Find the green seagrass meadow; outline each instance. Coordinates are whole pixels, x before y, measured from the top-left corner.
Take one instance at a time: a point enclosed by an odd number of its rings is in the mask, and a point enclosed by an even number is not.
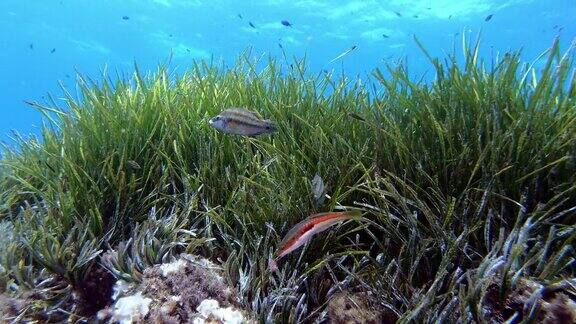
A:
[[[463,50],[439,59],[428,56],[434,79],[427,83],[411,76],[404,60],[377,69],[364,79],[309,72],[305,60],[253,59],[249,52],[241,54],[233,67],[199,60],[180,76],[161,64],[157,71],[110,78],[106,73],[97,81],[78,75],[76,94],[63,89],[64,100],[32,104],[46,116],[41,140],[15,136],[16,145],[4,147],[0,163],[0,297],[21,301],[20,307],[4,314],[4,319],[49,322],[87,320],[110,302],[111,285],[118,279],[137,283],[148,266],[170,261],[182,252],[201,255],[222,266],[228,283],[237,289],[243,307],[261,322],[309,322],[325,320],[330,297],[339,292],[365,293],[373,310],[381,314],[382,322],[486,322],[513,317],[528,322],[551,316],[540,301],[560,293],[576,299],[576,83],[573,47],[563,52],[557,40],[543,53],[536,66],[521,61],[519,51],[498,55],[488,62],[479,59],[480,42],[463,42]],[[314,237],[309,244],[280,260],[278,273],[269,270],[268,261],[289,228],[312,213],[344,209],[360,210],[367,220],[346,222]],[[279,131],[271,136],[241,137],[221,134],[206,122],[227,107],[247,107],[276,122]],[[320,203],[314,199],[311,178],[321,176],[328,196]],[[96,272],[106,272],[110,279],[95,291],[90,283]],[[517,305],[519,290],[530,291],[523,304]],[[557,307],[569,313],[567,305]]]

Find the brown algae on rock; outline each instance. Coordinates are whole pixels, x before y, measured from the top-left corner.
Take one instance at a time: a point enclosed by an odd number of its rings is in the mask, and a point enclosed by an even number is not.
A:
[[[367,293],[363,292],[355,293],[347,291],[343,291],[335,294],[329,301],[327,307],[327,313],[328,323],[346,323],[350,324],[357,323],[392,323],[396,322],[397,318],[393,313],[389,314],[376,307],[373,302],[371,297]]]
[[[520,278],[513,289],[500,300],[499,295],[500,287],[497,280],[488,286],[486,294],[482,303],[483,316],[485,320],[496,323],[507,322],[514,322],[524,320],[530,316],[530,311],[532,307],[536,307],[537,311],[532,319],[539,323],[576,323],[576,302],[571,298],[569,294],[560,289],[556,291],[547,289],[540,283],[534,279],[526,278]]]
[[[180,258],[172,262],[154,266],[144,270],[141,283],[128,287],[120,280],[115,287],[115,304],[99,312],[98,317],[102,320],[127,323],[142,323],[146,322],[167,323],[179,323],[186,322],[203,323],[207,322],[226,323],[245,323],[250,322],[245,312],[241,311],[236,292],[226,284],[219,267],[210,261],[196,256],[182,254]]]

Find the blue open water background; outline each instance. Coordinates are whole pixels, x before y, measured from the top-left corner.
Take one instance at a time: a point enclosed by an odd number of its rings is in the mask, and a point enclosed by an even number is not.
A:
[[[11,132],[16,131],[23,135],[38,134],[42,115],[25,104],[24,100],[44,102],[48,93],[63,107],[61,84],[75,94],[75,71],[97,79],[104,68],[113,76],[116,72],[130,74],[136,62],[141,71],[152,70],[172,56],[170,67],[180,72],[191,66],[194,59],[211,58],[233,64],[240,53],[250,47],[254,58],[266,54],[282,59],[280,43],[288,56],[306,57],[311,72],[333,69],[351,76],[367,76],[373,69],[406,57],[412,75],[418,77],[430,71],[431,66],[413,40],[414,34],[432,55],[442,57],[455,49],[460,54],[463,33],[473,39],[481,31],[482,57],[488,58],[498,52],[523,48],[523,60],[531,61],[552,44],[554,37],[559,36],[563,50],[567,49],[576,37],[576,0],[394,0],[386,1],[364,0],[342,1],[296,0],[243,1],[161,0],[0,0],[0,141],[11,144]],[[329,62],[354,44],[357,49],[334,63]],[[284,19],[293,26],[281,24]]]

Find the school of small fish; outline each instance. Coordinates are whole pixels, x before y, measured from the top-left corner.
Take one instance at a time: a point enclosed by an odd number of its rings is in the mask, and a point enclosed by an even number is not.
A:
[[[346,56],[352,52],[357,48],[357,45],[352,46],[328,62],[332,63]],[[284,19],[280,20],[280,24],[286,27],[293,28],[293,24],[288,20]],[[397,11],[391,11],[391,13],[395,14],[397,18],[402,19],[405,17],[401,12]],[[493,18],[494,14],[489,14],[484,18],[484,22],[489,22]],[[248,26],[253,29],[258,29],[258,28],[253,21],[248,21]],[[562,32],[563,26],[555,25],[553,29],[558,32]],[[130,16],[124,15],[120,18],[125,21],[130,20]],[[242,20],[245,20],[242,14],[239,13],[235,16]],[[391,37],[389,34],[382,34],[383,38],[387,39]],[[31,50],[35,49],[33,43],[29,43],[29,47]],[[49,53],[53,54],[56,52],[56,48],[52,48]],[[413,13],[412,18],[418,19],[420,16]],[[450,14],[447,19],[451,19],[454,15]],[[192,51],[188,48],[186,50],[189,54]],[[431,10],[433,7],[427,7],[426,10]],[[279,43],[280,48],[284,50],[283,46]],[[355,14],[355,12],[351,10],[350,14]],[[169,37],[173,37],[173,35],[169,33]],[[365,22],[369,22],[369,20],[365,20]],[[458,35],[459,33],[454,34]],[[62,4],[62,2],[59,3]]]

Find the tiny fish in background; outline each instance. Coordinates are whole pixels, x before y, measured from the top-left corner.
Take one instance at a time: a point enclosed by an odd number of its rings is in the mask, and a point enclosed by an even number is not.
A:
[[[129,20],[130,19],[128,15],[127,17],[126,15],[121,18],[124,20]]]
[[[271,120],[263,119],[255,113],[241,108],[230,108],[225,110],[218,115],[210,119],[209,123],[211,126],[224,133],[247,136],[254,136],[264,134],[270,134],[276,131],[276,126]]]
[[[285,20],[283,20],[281,21],[282,25],[289,27],[292,27],[292,25],[289,21]]]
[[[281,241],[273,259],[269,260],[269,266],[272,271],[278,271],[277,261],[284,256],[297,249],[309,241],[314,235],[324,231],[334,225],[340,222],[353,219],[359,220],[362,219],[360,211],[347,211],[343,212],[328,212],[311,215],[291,228]]]
[[[325,200],[325,196],[326,192],[324,183],[321,177],[320,177],[317,173],[313,179],[312,178],[311,185],[314,201],[316,206],[320,206],[323,202]]]
[[[50,52],[51,54],[55,53],[56,49],[54,47]]]
[[[32,42],[31,44],[30,42],[29,47],[32,51],[34,47]]]
[[[132,160],[128,160],[127,162],[128,166],[132,168],[132,169],[139,170],[141,169],[141,167],[136,161]]]
[[[493,16],[493,14],[491,14],[487,16],[487,17],[483,20],[487,22],[491,20]]]
[[[399,17],[402,17],[402,14],[396,11],[393,12]]]
[[[237,16],[239,19],[243,19],[242,15],[241,14],[237,14]]]
[[[366,118],[364,118],[357,114],[353,112],[349,112],[347,115],[352,118],[363,122],[367,121],[364,119]]]
[[[251,22],[249,22],[249,26],[253,28],[256,28],[254,24]]]
[[[330,61],[329,63],[332,63],[337,60],[345,56],[357,48],[357,46],[355,45],[353,46]]]
[[[54,173],[56,173],[56,171],[49,163],[45,161],[46,162],[44,162],[47,167]]]
[[[390,37],[386,34],[382,34],[382,35],[384,38],[388,38]]]

